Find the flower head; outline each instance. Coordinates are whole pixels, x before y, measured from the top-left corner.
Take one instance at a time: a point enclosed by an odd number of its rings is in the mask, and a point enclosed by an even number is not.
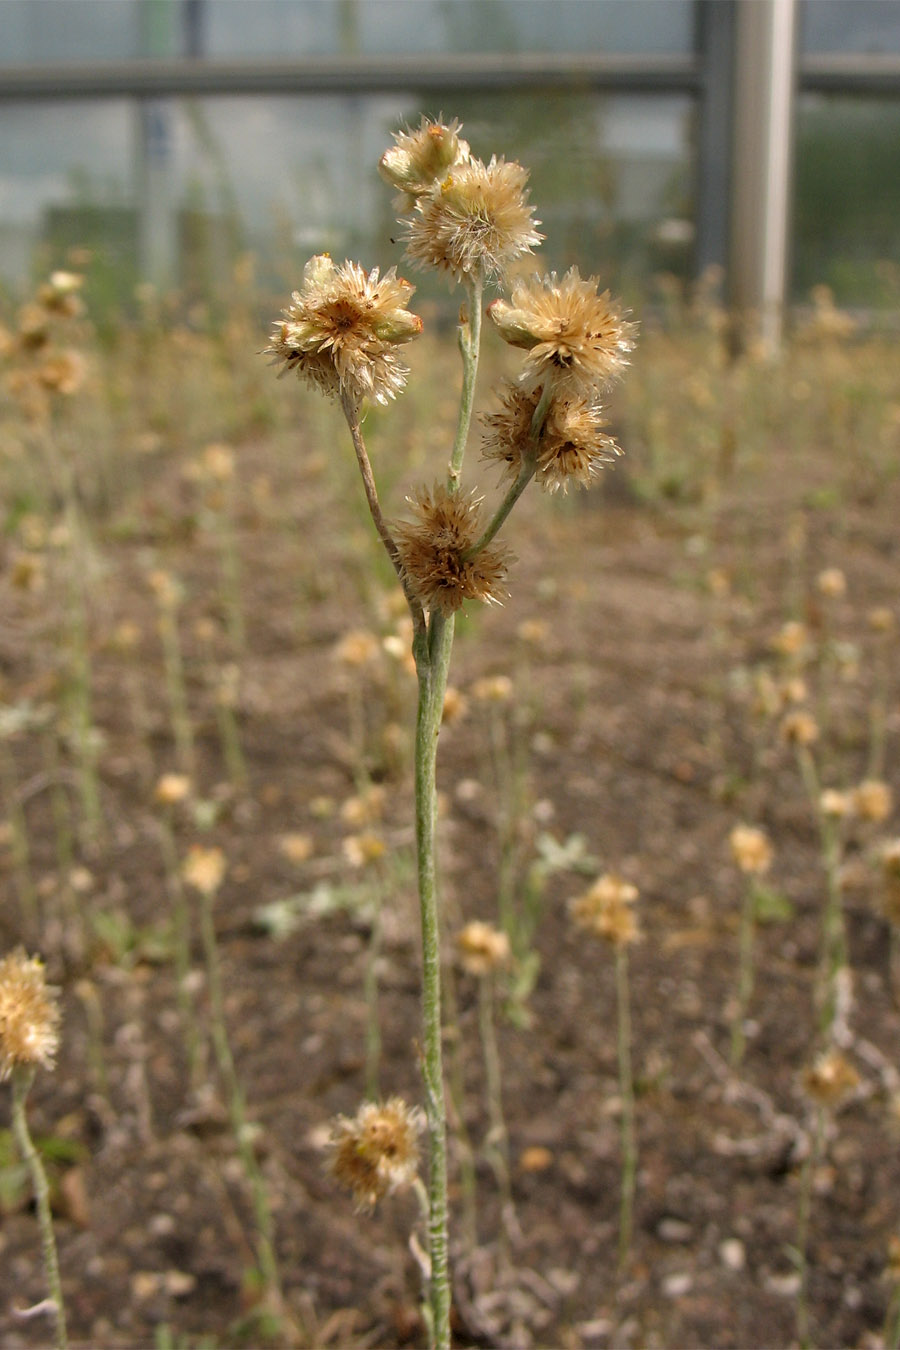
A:
[[[466,924],[459,934],[457,941],[462,966],[468,973],[478,976],[488,975],[508,961],[511,953],[510,943],[507,934],[477,919]]]
[[[806,1071],[803,1076],[803,1084],[810,1097],[819,1104],[826,1107],[838,1107],[859,1085],[859,1075],[850,1062],[836,1049],[832,1048],[822,1053]]]
[[[59,1042],[59,1009],[51,991],[46,984],[43,964],[39,959],[27,957],[24,951],[20,949],[0,960],[0,1079],[7,1078],[16,1066],[52,1067]]]
[[[489,544],[472,557],[465,557],[480,536],[478,501],[471,495],[451,494],[444,486],[436,485],[433,490],[421,489],[416,497],[408,499],[417,519],[398,523],[394,531],[402,566],[411,587],[425,607],[448,615],[454,613],[468,600],[479,600],[486,603],[497,602],[506,594],[504,584],[510,559],[509,551],[495,543]]]
[[[207,897],[214,895],[221,885],[226,872],[226,859],[220,848],[208,848],[198,845],[191,845],[182,867],[182,875],[185,882]]]
[[[855,811],[861,818],[880,823],[890,815],[893,805],[893,794],[889,784],[880,780],[864,780],[852,790],[852,800]]]
[[[608,290],[599,295],[597,278],[582,278],[574,266],[559,282],[555,273],[515,286],[510,302],[500,299],[491,302],[487,311],[505,341],[528,352],[521,381],[530,387],[551,379],[557,389],[590,397],[600,387],[621,374],[628,362],[628,356],[634,345],[635,328],[613,307]]]
[[[391,269],[382,277],[377,267],[367,274],[359,264],[347,261],[338,268],[327,255],[317,255],[305,265],[302,289],[293,293],[292,302],[274,328],[266,351],[281,368],[279,376],[291,370],[330,396],[344,395],[357,403],[366,397],[385,404],[403,389],[408,371],[397,357],[396,348],[421,333],[422,320],[405,308],[415,288]]]
[[[603,938],[615,946],[622,946],[637,941],[641,935],[634,913],[633,906],[639,895],[636,887],[615,874],[606,873],[599,878],[589,890],[571,903],[571,911],[574,922],[589,933]]]
[[[413,131],[402,131],[394,134],[395,145],[385,152],[379,163],[379,171],[384,179],[403,194],[397,206],[413,206],[416,198],[428,191],[437,180],[442,180],[453,167],[469,160],[469,145],[458,136],[462,126],[456,119],[446,125],[423,117],[418,128]]]
[[[541,386],[532,392],[510,383],[501,393],[502,411],[482,416],[485,431],[482,457],[500,463],[509,477],[515,479],[526,461],[533,457],[536,462],[535,479],[550,494],[562,489],[564,493],[573,481],[584,487],[589,485],[600,466],[613,460],[621,451],[613,439],[603,432],[604,422],[599,405],[577,396],[563,396],[552,401],[536,440],[532,432],[533,419],[540,400]]]
[[[799,746],[808,746],[814,743],[818,738],[820,733],[818,724],[813,716],[803,711],[788,713],[783,719],[780,726],[780,734],[786,742]]]
[[[748,874],[762,874],[769,870],[772,860],[772,847],[766,834],[760,829],[744,825],[738,825],[733,828],[729,836],[729,842],[733,858],[741,871]]]
[[[336,1180],[353,1194],[360,1209],[372,1209],[384,1195],[411,1185],[417,1173],[419,1156],[418,1137],[423,1125],[422,1113],[416,1108],[410,1108],[400,1097],[393,1097],[383,1104],[364,1103],[353,1118],[340,1116],[332,1123],[330,1169]]]
[[[817,588],[824,597],[831,599],[841,599],[846,595],[847,587],[846,576],[840,568],[830,567],[819,572],[817,579]]]
[[[543,237],[537,232],[526,188],[528,173],[519,163],[493,157],[488,165],[475,158],[460,164],[417,199],[414,213],[406,223],[407,256],[416,264],[447,273],[456,282],[482,268],[486,277],[503,277],[510,263],[537,247]]]

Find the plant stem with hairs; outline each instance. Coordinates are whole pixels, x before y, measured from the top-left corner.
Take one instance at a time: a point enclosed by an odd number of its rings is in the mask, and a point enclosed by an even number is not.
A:
[[[34,1076],[34,1068],[17,1065],[12,1072],[12,1124],[17,1145],[31,1177],[42,1244],[43,1262],[51,1299],[54,1306],[54,1344],[57,1350],[65,1350],[68,1344],[65,1312],[46,1173],[29,1131],[26,1114],[26,1101]]]

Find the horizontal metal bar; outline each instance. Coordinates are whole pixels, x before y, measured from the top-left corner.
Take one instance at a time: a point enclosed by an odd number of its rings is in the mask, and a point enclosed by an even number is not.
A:
[[[700,93],[703,73],[695,56],[632,56],[590,52],[527,55],[483,53],[393,57],[322,57],[307,61],[253,61],[141,60],[86,65],[62,64],[0,68],[0,101],[127,97],[336,94],[396,91],[502,91],[539,88],[604,90],[639,93]],[[852,55],[803,56],[797,72],[801,92],[900,97],[900,55]]]
[[[801,92],[875,96],[900,97],[900,54],[847,54],[845,55],[807,56],[803,58],[799,72]]]
[[[587,88],[635,92],[698,92],[701,81],[700,65],[694,56],[627,56],[591,52],[528,55],[479,53],[389,57],[319,57],[302,61],[255,61],[141,60],[87,65],[63,64],[0,68],[0,100],[39,100],[70,98],[151,97],[177,95],[300,95],[310,93],[374,93],[396,90],[429,91],[498,91],[527,88],[578,89]]]

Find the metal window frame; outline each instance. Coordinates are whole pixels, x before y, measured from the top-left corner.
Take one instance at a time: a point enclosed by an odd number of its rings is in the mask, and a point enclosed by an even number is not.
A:
[[[699,272],[714,263],[728,267],[730,223],[735,192],[734,105],[739,6],[759,0],[696,0],[696,36],[694,52],[681,55],[638,55],[591,52],[540,54],[477,53],[403,56],[339,55],[288,61],[161,59],[82,65],[62,64],[0,69],[0,103],[122,98],[141,100],[183,96],[366,94],[390,92],[490,92],[552,89],[652,95],[687,94],[697,101],[697,127],[695,268]],[[900,98],[900,55],[805,55],[797,63],[796,92]]]

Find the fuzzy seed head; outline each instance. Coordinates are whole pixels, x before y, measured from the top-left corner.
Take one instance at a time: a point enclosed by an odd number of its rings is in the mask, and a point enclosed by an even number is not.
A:
[[[462,929],[457,938],[461,964],[468,973],[479,977],[488,975],[507,963],[511,954],[510,942],[507,934],[481,921],[471,921]]]
[[[870,630],[879,634],[891,633],[897,625],[893,611],[887,606],[876,606],[869,610],[867,619]]]
[[[166,773],[161,776],[157,782],[154,793],[156,801],[163,805],[175,805],[189,798],[192,791],[192,782],[188,776],[175,773]]]
[[[480,270],[488,278],[502,278],[513,261],[531,251],[541,242],[527,194],[528,173],[519,163],[493,157],[488,165],[475,158],[455,166],[449,174],[417,199],[413,215],[405,222],[406,254],[415,265],[439,270],[456,283]]]
[[[780,730],[782,738],[788,743],[800,746],[808,746],[814,743],[819,737],[819,727],[814,717],[804,711],[797,711],[788,714],[782,721]]]
[[[360,869],[378,861],[387,853],[387,847],[384,841],[376,834],[372,832],[364,832],[359,834],[347,836],[343,841],[342,850],[345,859],[352,868]]]
[[[841,569],[833,567],[824,569],[820,572],[817,578],[817,588],[824,597],[831,599],[840,599],[846,595],[847,587],[845,574]]]
[[[359,264],[347,261],[338,268],[327,255],[318,255],[307,263],[301,289],[293,293],[292,302],[274,327],[266,353],[272,355],[272,365],[280,365],[279,377],[290,371],[331,397],[345,396],[357,405],[366,397],[384,405],[404,388],[408,370],[399,360],[396,349],[422,332],[422,320],[406,308],[415,288],[390,269],[382,278],[377,267],[367,274]]]
[[[400,1097],[393,1097],[383,1104],[364,1103],[353,1118],[340,1116],[332,1123],[330,1171],[339,1184],[351,1192],[360,1210],[372,1209],[383,1196],[411,1185],[417,1174],[419,1157],[418,1136],[424,1125],[423,1114],[416,1108],[410,1108]]]
[[[893,805],[892,788],[885,782],[878,780],[866,780],[853,789],[852,800],[856,814],[863,819],[878,823],[882,822],[890,815]]]
[[[576,925],[592,935],[601,937],[614,946],[623,946],[639,940],[641,933],[633,908],[639,893],[636,887],[615,874],[606,873],[599,878],[588,891],[571,902],[571,915]]]
[[[583,487],[589,486],[599,469],[622,453],[615,441],[602,431],[605,424],[599,405],[577,396],[561,396],[552,402],[536,439],[532,433],[533,419],[540,400],[542,386],[530,391],[509,383],[501,392],[502,411],[482,416],[485,431],[481,457],[499,463],[508,479],[515,480],[526,462],[536,460],[535,479],[544,490],[553,493],[561,489],[565,493],[572,481]]]
[[[6,1079],[17,1066],[52,1068],[58,1047],[60,1014],[52,989],[47,987],[43,963],[37,958],[29,958],[21,948],[0,960],[0,1079]]]
[[[514,691],[513,680],[505,674],[496,674],[479,678],[472,684],[471,691],[472,697],[481,703],[507,703],[511,701]]]
[[[392,186],[404,194],[397,206],[414,205],[416,198],[429,190],[436,180],[443,180],[453,167],[468,162],[470,153],[469,145],[458,136],[462,126],[456,119],[448,124],[431,121],[424,117],[415,131],[402,131],[394,134],[395,145],[385,152],[378,165],[381,176]]]
[[[732,855],[739,869],[746,874],[762,875],[770,869],[773,855],[771,844],[765,832],[757,828],[739,824],[733,828],[728,839]]]
[[[184,881],[205,896],[210,898],[219,889],[224,879],[226,868],[226,859],[220,848],[208,848],[198,845],[192,845],[182,866],[182,874]]]
[[[82,387],[87,375],[87,361],[80,352],[73,350],[64,350],[48,355],[36,371],[37,378],[45,390],[67,397],[75,394]]]
[[[408,499],[416,519],[399,523],[394,531],[402,567],[410,586],[424,607],[448,615],[455,613],[468,599],[497,604],[506,596],[505,582],[511,555],[505,547],[492,542],[470,558],[463,556],[477,541],[481,533],[477,498],[472,495],[452,494],[441,484],[430,490],[422,487],[416,497]]]
[[[367,630],[350,630],[334,647],[334,656],[337,662],[348,667],[362,667],[370,663],[378,657],[380,650],[380,644],[377,636]]]
[[[859,1085],[859,1075],[850,1063],[838,1050],[832,1048],[822,1053],[805,1073],[803,1077],[803,1084],[808,1094],[817,1104],[830,1108],[838,1107]]]
[[[835,819],[841,819],[852,815],[854,810],[853,796],[849,793],[833,789],[824,789],[820,795],[819,806],[823,815]]]
[[[777,654],[787,658],[801,658],[807,656],[811,645],[808,629],[805,624],[793,620],[785,623],[770,641],[770,646]]]
[[[600,294],[596,277],[583,279],[575,266],[559,282],[555,273],[514,287],[510,302],[500,299],[490,303],[487,311],[505,342],[527,351],[521,381],[529,389],[551,380],[557,390],[592,400],[599,389],[623,373],[634,345],[635,328],[613,305],[608,290]]]

